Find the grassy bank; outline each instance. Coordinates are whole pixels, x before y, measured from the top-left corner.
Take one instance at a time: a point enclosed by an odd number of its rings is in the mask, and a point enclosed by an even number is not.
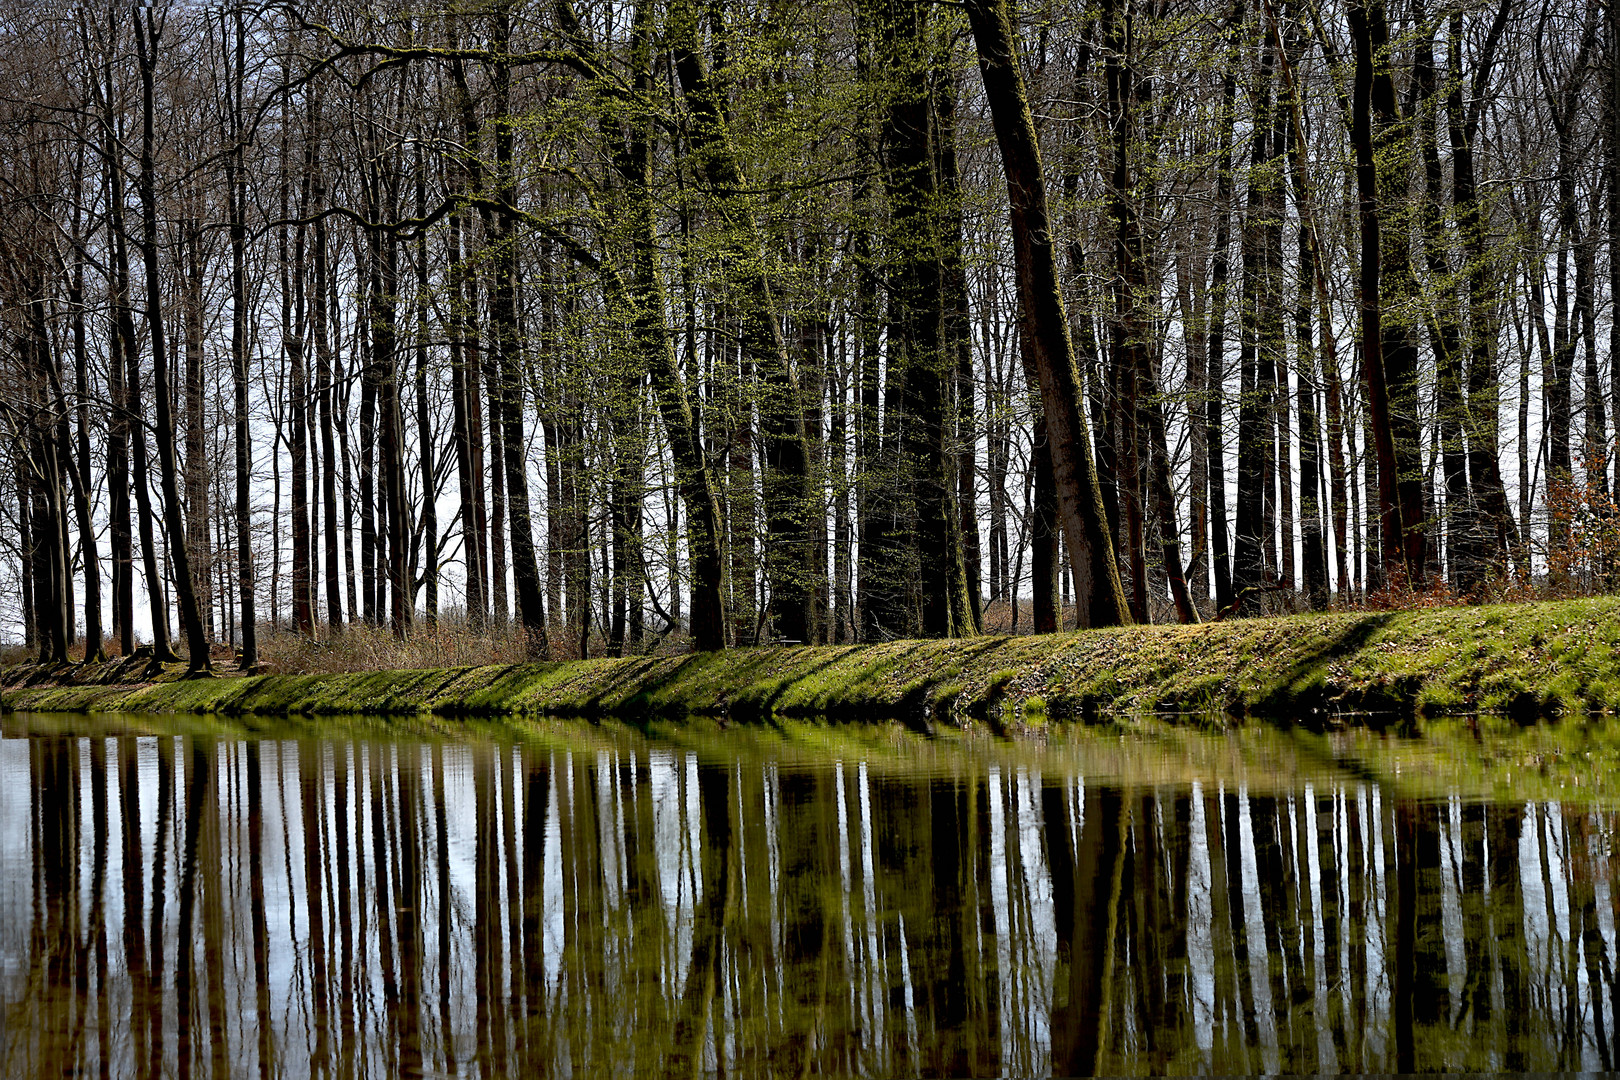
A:
[[[1403,714],[1496,711],[1523,717],[1610,709],[1620,703],[1620,597],[1535,604],[1304,616],[1181,627],[1141,627],[1034,637],[986,637],[956,641],[902,641],[866,646],[749,649],[710,655],[334,674],[130,682],[139,664],[54,672],[24,669],[8,673],[5,706],[38,711],[257,714],[374,714],[639,716],[696,713],[752,718],[769,715],[916,720],[969,717],[1036,724],[1044,717],[1170,710],[1211,716],[1248,714],[1305,719],[1355,711]]]

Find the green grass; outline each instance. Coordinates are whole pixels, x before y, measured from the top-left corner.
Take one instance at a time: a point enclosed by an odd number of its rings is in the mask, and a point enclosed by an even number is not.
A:
[[[868,646],[778,647],[672,657],[314,675],[277,675],[134,683],[129,668],[12,672],[4,705],[34,711],[327,715],[432,713],[455,717],[542,714],[569,716],[674,716],[691,714],[898,720],[912,725],[969,717],[1008,727],[1107,713],[1180,712],[1210,717],[1256,715],[1326,724],[1339,714],[1362,712],[1401,716],[1491,712],[1522,718],[1608,711],[1620,704],[1620,597],[1547,603],[1245,620],[1191,627],[1137,627],[1033,637],[987,637],[950,641],[906,640]]]

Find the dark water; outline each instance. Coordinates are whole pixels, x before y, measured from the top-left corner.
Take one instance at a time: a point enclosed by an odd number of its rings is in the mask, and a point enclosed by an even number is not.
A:
[[[292,739],[201,733],[71,733],[21,718],[0,739],[0,1074],[7,1076],[786,1075],[984,1075],[1610,1069],[1617,1053],[1615,812],[1599,802],[1410,796],[1363,764],[1174,745],[1124,753],[1106,740],[1044,749],[959,746],[946,753],[806,731],[776,743],[717,731],[676,742],[593,728],[439,738],[332,732]]]

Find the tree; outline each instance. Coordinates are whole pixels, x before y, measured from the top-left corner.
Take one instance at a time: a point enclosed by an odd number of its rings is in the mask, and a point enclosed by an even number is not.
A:
[[[1046,201],[1044,172],[1004,0],[969,0],[968,9],[1009,191],[1021,321],[1032,351],[1051,448],[1061,518],[1082,626],[1109,626],[1130,622],[1097,480],[1086,419],[1081,407],[1080,380],[1062,299]]]

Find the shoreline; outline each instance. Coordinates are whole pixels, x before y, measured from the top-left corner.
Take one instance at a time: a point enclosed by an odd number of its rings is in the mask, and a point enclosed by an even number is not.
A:
[[[1620,704],[1620,597],[1527,604],[1305,615],[1182,626],[1132,627],[1037,636],[897,641],[873,645],[750,648],[707,654],[333,674],[237,676],[184,680],[176,672],[148,682],[117,682],[133,664],[49,671],[25,666],[5,672],[4,705],[7,710],[50,712],[215,713],[225,715],[540,715],[631,718],[700,715],[756,720],[778,717],[899,721],[914,724],[987,722],[994,727],[1038,726],[1046,719],[1090,719],[1109,714],[1168,712],[1211,721],[1250,715],[1323,726],[1342,723],[1348,713],[1387,717],[1499,711],[1524,721],[1575,713],[1604,713]]]

